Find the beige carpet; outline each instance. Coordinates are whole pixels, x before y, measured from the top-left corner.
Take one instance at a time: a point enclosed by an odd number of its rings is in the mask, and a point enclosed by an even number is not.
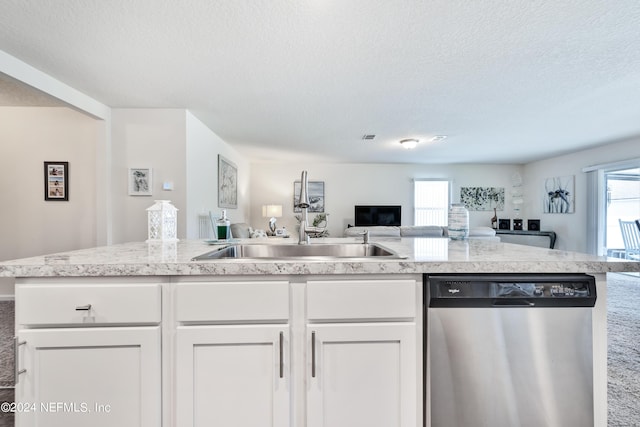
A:
[[[12,386],[13,378],[13,347],[14,325],[14,305],[13,301],[0,301],[0,387]],[[13,414],[0,411],[0,427],[13,427],[14,423],[14,419]],[[0,389],[0,403],[9,402],[13,402],[15,397],[12,389]]]
[[[608,427],[635,427],[640,426],[640,278],[636,276],[620,274],[608,274],[607,278],[608,286],[608,387]]]

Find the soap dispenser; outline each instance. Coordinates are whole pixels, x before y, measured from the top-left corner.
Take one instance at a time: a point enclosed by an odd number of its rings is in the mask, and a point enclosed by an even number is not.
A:
[[[226,210],[222,210],[221,216],[216,222],[216,236],[218,240],[225,240],[230,239],[230,222],[226,215]]]

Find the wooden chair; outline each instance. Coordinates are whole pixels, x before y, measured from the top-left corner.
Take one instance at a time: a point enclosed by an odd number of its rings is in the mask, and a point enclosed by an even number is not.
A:
[[[640,260],[640,220],[632,221],[623,221],[619,219],[619,222],[625,248],[625,259]]]

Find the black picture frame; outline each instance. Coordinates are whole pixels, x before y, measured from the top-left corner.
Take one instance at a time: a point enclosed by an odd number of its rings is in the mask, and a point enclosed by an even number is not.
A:
[[[527,222],[527,229],[530,231],[540,231],[540,220],[538,219],[529,219]]]
[[[65,161],[44,161],[44,201],[69,201],[69,163]]]
[[[498,222],[498,229],[501,230],[510,230],[511,228],[511,220],[509,219],[499,219]]]

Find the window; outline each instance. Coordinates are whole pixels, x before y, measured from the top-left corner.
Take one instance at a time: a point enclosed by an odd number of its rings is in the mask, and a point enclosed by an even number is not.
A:
[[[605,221],[606,225],[604,238],[606,254],[609,256],[613,256],[622,251],[624,245],[620,228],[619,220],[628,221],[633,221],[640,218],[640,168],[621,170],[605,171],[606,199]]]
[[[445,180],[414,180],[414,225],[432,225],[447,226],[449,202],[449,181]]]
[[[619,220],[637,219],[640,212],[640,157],[617,162],[595,165],[583,168],[582,171],[586,173],[587,183],[587,222],[586,226],[587,252],[592,254],[612,256],[624,256],[624,252]]]

